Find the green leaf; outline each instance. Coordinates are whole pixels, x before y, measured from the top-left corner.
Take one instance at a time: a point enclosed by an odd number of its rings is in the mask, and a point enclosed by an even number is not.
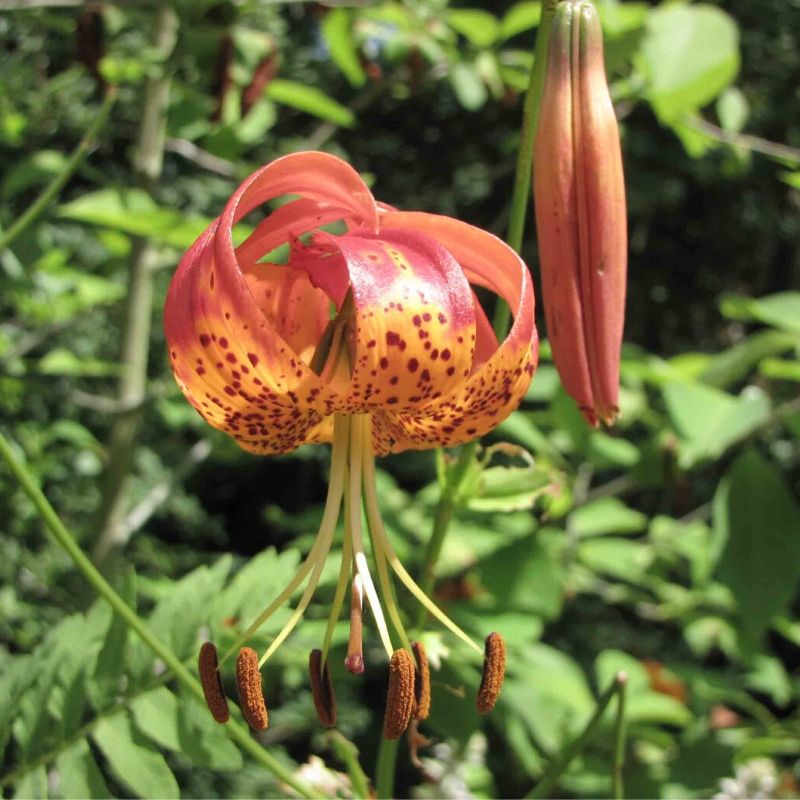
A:
[[[540,535],[519,540],[483,559],[478,567],[483,586],[491,593],[498,608],[519,610],[537,614],[550,619],[557,617],[560,612],[563,601],[563,573],[557,550]],[[514,569],[508,569],[513,563]]]
[[[488,99],[488,91],[475,65],[471,63],[460,61],[451,65],[450,72],[450,80],[457,98],[463,107],[470,111],[475,111],[481,108]]]
[[[721,557],[717,572],[719,580],[731,590],[739,605],[739,629],[745,648],[755,645],[773,617],[784,610],[795,594],[799,580],[797,565],[800,561],[800,509],[770,463],[754,450],[748,450],[738,457],[726,474],[713,499],[713,518],[715,533],[723,544]]]
[[[128,637],[128,626],[118,614],[113,613],[110,620],[102,647],[98,655],[94,670],[91,691],[95,707],[99,710],[108,705],[119,689],[119,682],[125,660]],[[135,586],[136,576],[132,566],[125,571],[120,593],[130,607],[136,609]]]
[[[541,2],[524,1],[514,4],[505,14],[500,23],[500,38],[506,40],[538,26],[541,18]]]
[[[145,191],[134,189],[118,189],[108,188],[89,193],[59,207],[58,212],[60,217],[119,230],[131,234],[150,238],[157,242],[173,246],[182,250],[188,248],[210,223],[210,218],[189,217],[178,210],[158,206]]]
[[[281,79],[275,79],[269,83],[265,91],[268,97],[274,101],[321,118],[341,127],[352,128],[355,124],[355,117],[352,111],[331,98],[317,88],[300,83]]]
[[[758,321],[791,332],[800,332],[800,292],[784,292],[757,299],[731,295],[725,296],[721,303],[721,311],[723,315],[731,319],[742,321]]]
[[[740,62],[738,28],[733,19],[719,8],[704,4],[689,5],[667,4],[649,12],[642,52],[648,82],[647,97],[660,120],[667,124],[679,121],[682,116],[706,105],[731,83],[738,73]]]
[[[778,380],[782,380],[800,382],[800,361],[795,361],[783,360],[775,358],[766,358],[759,366],[759,370],[760,374],[767,378]]]
[[[178,721],[179,707],[177,699],[173,693],[163,686],[139,696],[131,702],[130,706],[137,729],[147,736],[163,748],[177,752],[181,752],[181,744],[178,729]]]
[[[182,690],[179,696],[178,734],[181,742],[181,753],[194,764],[216,770],[240,770],[243,765],[242,754],[226,733],[223,727],[214,721],[205,705]]]
[[[500,33],[500,24],[495,16],[487,11],[475,9],[453,9],[447,13],[447,23],[456,31],[477,47],[482,48],[491,47],[497,39]]]
[[[86,739],[81,739],[60,754],[55,763],[59,776],[59,791],[61,796],[65,798],[112,798],[101,771],[96,762]]]
[[[117,779],[137,796],[146,800],[162,798],[169,800],[180,797],[178,785],[163,756],[158,752],[153,750],[147,741],[133,726],[129,717],[120,714],[109,717],[101,718],[95,727],[92,736],[95,743],[107,760],[110,768]]]
[[[37,368],[40,373],[46,375],[58,375],[92,377],[101,377],[118,374],[122,368],[118,363],[92,359],[83,358],[64,348],[55,348],[46,354],[38,363]]]
[[[36,185],[45,183],[64,169],[67,159],[61,152],[50,150],[40,150],[11,167],[7,172],[2,182],[0,193],[5,200],[11,199],[18,194]]]
[[[606,574],[633,584],[642,585],[648,582],[647,570],[654,558],[653,549],[647,545],[637,541],[610,537],[584,540],[578,545],[578,557],[582,563],[595,572]]]
[[[622,533],[627,534],[634,534],[642,531],[646,528],[648,520],[647,515],[629,508],[618,498],[609,497],[597,499],[578,508],[570,514],[569,523],[570,529],[579,537],[588,537]]]
[[[482,470],[473,494],[467,500],[466,506],[471,510],[484,512],[499,511],[511,511],[532,508],[536,502],[551,485],[551,478],[550,474],[533,466],[519,467],[496,466]]]
[[[736,86],[727,88],[717,100],[716,109],[721,125],[725,131],[736,134],[744,128],[749,115],[749,105],[744,93]]]
[[[662,391],[668,412],[678,432],[683,439],[679,459],[681,466],[686,469],[701,461],[716,458],[731,446],[755,431],[769,420],[771,409],[769,397],[754,386],[737,398],[702,384],[670,383],[663,387]]]
[[[774,330],[762,330],[751,335],[709,360],[701,374],[702,381],[720,388],[724,388],[745,379],[755,366],[768,356],[776,355],[799,345],[800,341],[796,335]]]
[[[14,800],[45,800],[48,796],[48,781],[47,770],[45,766],[39,766],[26,773],[16,785],[13,796]]]
[[[357,48],[352,35],[352,12],[345,8],[332,8],[327,13],[321,26],[322,34],[327,44],[332,59],[353,86],[360,87],[366,83],[366,75],[360,62]]]

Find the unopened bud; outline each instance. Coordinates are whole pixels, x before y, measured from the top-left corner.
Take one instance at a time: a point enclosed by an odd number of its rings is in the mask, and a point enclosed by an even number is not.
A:
[[[535,145],[534,180],[537,232],[548,336],[557,368],[565,388],[590,424],[613,423],[618,411],[619,362],[624,323],[627,259],[627,232],[625,190],[618,125],[609,94],[604,66],[602,34],[598,15],[590,0],[568,0],[557,5],[549,37],[548,59]]]

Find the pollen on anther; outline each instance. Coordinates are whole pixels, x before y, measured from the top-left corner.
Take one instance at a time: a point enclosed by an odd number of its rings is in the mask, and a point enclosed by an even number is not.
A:
[[[477,698],[476,704],[478,712],[482,714],[492,710],[500,694],[504,678],[506,658],[506,652],[504,640],[500,634],[494,632],[485,638],[485,650],[482,679]]]
[[[416,662],[415,683],[414,687],[415,693],[415,708],[413,714],[414,718],[418,720],[424,720],[428,718],[430,711],[431,698],[430,675],[430,671],[425,648],[422,642],[412,642],[412,648]]]
[[[226,723],[229,719],[229,710],[227,700],[224,694],[218,670],[218,663],[216,647],[213,643],[207,641],[201,647],[198,659],[198,669],[206,703],[215,721],[219,723]]]
[[[260,731],[267,728],[269,719],[263,692],[257,654],[252,648],[244,647],[239,652],[236,664],[237,689],[242,712],[248,724],[253,730]]]
[[[411,655],[404,649],[397,649],[391,659],[389,669],[389,683],[384,723],[384,737],[391,740],[398,739],[407,728],[415,705],[415,669]]]
[[[322,665],[322,650],[314,649],[310,652],[309,661],[309,670],[313,700],[318,718],[324,727],[333,727],[336,722],[336,703],[328,660]]]

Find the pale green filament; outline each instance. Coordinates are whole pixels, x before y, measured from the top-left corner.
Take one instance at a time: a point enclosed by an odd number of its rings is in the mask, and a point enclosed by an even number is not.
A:
[[[385,531],[380,514],[375,483],[375,471],[374,456],[371,439],[371,429],[366,428],[366,437],[362,449],[365,456],[363,466],[364,499],[371,530],[375,541],[379,543],[379,548],[405,586],[427,610],[464,642],[482,655],[484,651],[432,601],[414,581],[405,569],[397,556]]]
[[[388,630],[379,601],[368,567],[363,545],[362,532],[362,469],[365,444],[370,441],[364,437],[365,425],[369,431],[370,416],[353,416],[351,427],[350,470],[349,492],[351,536],[356,570],[362,579],[365,592],[384,647],[389,658],[391,659],[393,650]]]
[[[330,613],[328,619],[323,645],[321,663],[323,667],[326,662],[335,626],[339,618],[351,573],[352,551],[352,544],[350,530],[349,508],[350,504],[349,492],[345,494],[344,511],[344,535],[339,576]]]
[[[387,606],[389,616],[399,636],[404,647],[413,654],[410,641],[400,616],[387,567],[387,556],[381,541],[375,532],[376,523],[374,515],[370,513],[370,508],[365,504],[370,536],[373,547],[373,554],[378,570],[379,581],[384,600]],[[371,456],[365,452],[365,465]]]
[[[331,475],[321,527],[314,544],[302,566],[283,591],[256,619],[225,653],[220,660],[220,666],[234,653],[250,639],[275,611],[282,606],[300,584],[312,568],[319,567],[320,572],[330,545],[330,541],[338,519],[344,489],[347,464],[347,454],[350,442],[348,417],[343,417],[335,423],[331,463]],[[316,581],[313,576],[310,583],[316,586],[319,576],[315,568]],[[323,534],[327,527],[331,534],[326,538]]]

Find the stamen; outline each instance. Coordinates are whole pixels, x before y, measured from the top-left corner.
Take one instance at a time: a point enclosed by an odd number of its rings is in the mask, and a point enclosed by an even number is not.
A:
[[[360,674],[364,672],[363,647],[362,643],[363,595],[363,587],[361,575],[356,574],[353,579],[351,598],[350,623],[350,630],[347,654],[345,661],[345,668],[353,674]]]
[[[504,640],[500,634],[494,632],[485,638],[485,652],[482,679],[477,698],[476,706],[479,713],[483,714],[492,710],[500,693],[504,678],[506,658],[506,650]]]
[[[474,650],[481,654],[481,648],[432,601],[416,583],[402,565],[385,531],[379,509],[375,479],[375,466],[371,438],[371,428],[367,425],[364,445],[363,474],[365,504],[371,531],[385,558],[405,586],[429,612]]]
[[[384,738],[392,740],[397,739],[401,736],[408,726],[415,703],[415,670],[411,655],[404,649],[398,649],[393,653],[390,663],[390,671],[384,725]]]
[[[415,683],[414,687],[415,697],[415,707],[413,715],[416,720],[424,720],[428,718],[430,711],[431,698],[430,673],[425,647],[422,642],[415,641],[411,644],[416,662]]]
[[[222,686],[218,669],[217,652],[215,645],[207,640],[201,647],[198,659],[198,669],[205,699],[208,707],[215,721],[219,723],[226,723],[230,717],[228,705]]]
[[[251,728],[256,731],[262,731],[268,727],[268,713],[263,693],[257,653],[251,648],[245,647],[239,651],[236,664],[236,674],[238,695],[243,715]]]
[[[326,727],[334,727],[336,720],[336,701],[328,661],[322,662],[322,650],[313,648],[309,657],[309,670],[311,683],[312,695],[317,715],[322,725]]]

